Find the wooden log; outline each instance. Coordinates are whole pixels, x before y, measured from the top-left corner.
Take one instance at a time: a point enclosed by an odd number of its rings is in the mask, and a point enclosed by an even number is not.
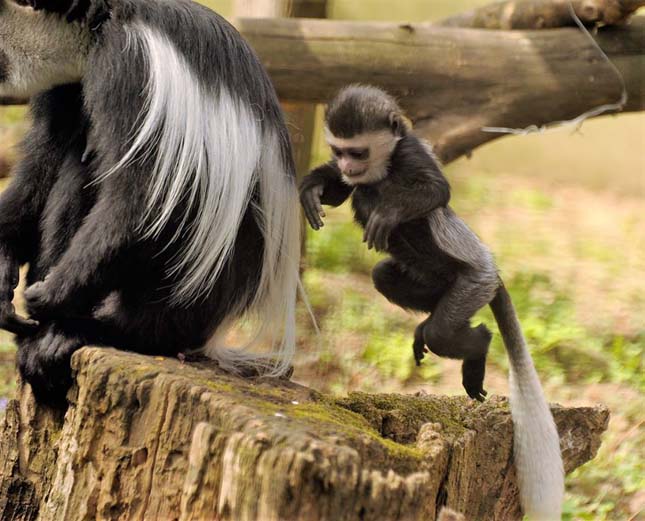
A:
[[[437,153],[444,162],[450,162],[501,135],[483,131],[482,127],[503,127],[524,128],[532,125],[539,126],[575,117],[601,105],[617,102],[621,97],[622,85],[614,70],[602,57],[584,34],[577,28],[531,31],[495,31],[441,27],[428,24],[405,24],[303,20],[259,20],[243,19],[236,23],[257,51],[268,69],[282,100],[325,102],[347,82],[374,83],[385,88],[397,96],[421,135],[433,142]],[[629,97],[623,111],[640,111],[645,109],[645,17],[636,17],[628,27],[601,29],[596,39],[623,76]]]
[[[233,9],[233,16],[237,18],[242,17],[266,18],[281,17],[312,18],[325,18],[327,10],[327,0],[234,0]]]
[[[465,515],[465,519],[509,521],[521,518],[512,459],[512,424],[506,400],[496,396],[482,404],[460,397],[351,394],[341,400],[286,381],[235,378],[210,365],[184,363],[107,349],[85,348],[74,355],[75,386],[69,394],[71,405],[64,416],[36,405],[27,386],[22,388],[17,401],[10,401],[4,421],[0,425],[0,518],[7,521],[139,520],[302,521],[376,519],[380,521],[434,519],[442,505]],[[552,406],[562,441],[563,458],[568,472],[594,457],[609,418],[606,408],[566,408]]]
[[[589,25],[599,24],[610,25],[625,23],[634,12],[645,5],[645,0],[508,0],[484,6],[465,13],[461,13],[443,20],[438,24],[452,27],[492,29],[533,29],[556,28],[576,25],[570,11],[571,7],[583,23]]]

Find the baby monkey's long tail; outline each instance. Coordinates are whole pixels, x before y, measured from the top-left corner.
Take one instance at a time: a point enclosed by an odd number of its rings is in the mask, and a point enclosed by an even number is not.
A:
[[[500,287],[490,305],[500,330],[510,360],[510,401],[512,417],[514,425],[514,456],[520,491],[521,502],[525,513],[531,521],[560,521],[564,490],[564,473],[558,433],[520,326],[510,295],[500,279]]]

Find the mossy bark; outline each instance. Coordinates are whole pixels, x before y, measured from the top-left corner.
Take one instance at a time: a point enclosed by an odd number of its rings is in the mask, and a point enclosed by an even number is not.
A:
[[[506,400],[498,397],[481,404],[459,397],[352,394],[338,400],[288,381],[234,378],[207,364],[192,364],[105,349],[87,348],[74,355],[75,386],[70,393],[70,406],[64,416],[36,405],[27,386],[9,406],[0,431],[0,518],[6,521],[29,520],[245,520],[433,520],[443,504],[466,515],[466,519],[507,521],[521,518],[512,460],[512,425]],[[569,409],[553,407],[568,472],[595,456],[608,420],[608,411],[602,407]]]

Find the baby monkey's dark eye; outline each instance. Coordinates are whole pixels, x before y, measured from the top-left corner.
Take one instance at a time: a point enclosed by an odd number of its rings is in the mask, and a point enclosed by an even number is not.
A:
[[[364,148],[366,149],[356,149],[348,151],[348,155],[353,159],[363,161],[367,160],[369,157],[369,148]]]
[[[334,156],[338,158],[342,157],[343,153],[341,149],[337,148],[338,147],[331,146],[331,149]]]

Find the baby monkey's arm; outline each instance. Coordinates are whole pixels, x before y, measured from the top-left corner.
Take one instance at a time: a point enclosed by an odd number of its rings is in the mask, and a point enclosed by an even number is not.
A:
[[[438,164],[419,140],[411,135],[400,140],[391,158],[390,174],[378,184],[379,201],[365,228],[364,239],[370,249],[387,250],[389,236],[393,229],[400,224],[428,216],[437,208],[447,206],[450,199],[450,187]]]
[[[329,163],[319,166],[303,179],[300,185],[300,199],[307,219],[313,229],[318,230],[324,225],[322,219],[325,215],[322,205],[324,204],[336,207],[343,203],[351,194],[353,189],[342,181],[341,173],[334,161],[329,162]]]

